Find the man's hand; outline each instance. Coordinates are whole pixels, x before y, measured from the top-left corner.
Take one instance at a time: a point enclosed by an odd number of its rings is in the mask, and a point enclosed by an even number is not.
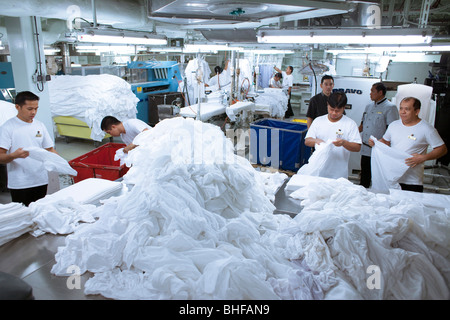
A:
[[[416,153],[411,155],[413,156],[410,158],[405,159],[405,164],[413,168],[418,165],[426,161],[426,156],[424,155],[418,154]]]
[[[337,139],[337,140],[332,142],[336,147],[340,147],[344,145],[346,141],[346,140],[338,138]]]
[[[326,141],[324,141],[321,139],[315,139],[315,145],[318,145],[325,142]]]
[[[29,156],[29,152],[24,150],[22,149],[24,148],[19,148],[10,155],[14,158],[25,158]]]
[[[136,145],[135,145],[131,143],[130,144],[125,147],[124,146],[123,152],[126,153],[127,153],[136,147],[138,146]]]

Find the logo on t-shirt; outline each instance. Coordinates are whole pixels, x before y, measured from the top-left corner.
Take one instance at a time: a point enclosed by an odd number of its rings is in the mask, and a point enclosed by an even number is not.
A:
[[[40,131],[37,131],[36,137],[42,137],[42,133],[41,135]]]

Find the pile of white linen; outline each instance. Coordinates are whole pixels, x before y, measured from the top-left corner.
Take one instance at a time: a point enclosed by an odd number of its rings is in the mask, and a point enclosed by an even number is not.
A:
[[[276,194],[283,184],[288,178],[286,174],[278,172],[259,172],[260,175],[263,180],[264,184],[264,189],[265,195],[269,198],[272,203],[275,201],[275,196]]]
[[[264,93],[258,93],[258,95],[255,99],[255,107],[258,112],[258,105],[269,105],[270,115],[273,117],[277,117],[281,118],[284,117],[286,111],[288,106],[288,97],[283,90],[275,88],[264,88]]]
[[[321,299],[330,287],[336,283],[328,269],[321,270],[309,268],[305,253],[307,248],[323,248],[325,243],[316,237],[314,243],[310,243],[310,235],[283,234],[272,242],[280,227],[287,228],[292,221],[288,215],[273,215],[274,206],[265,195],[262,178],[247,160],[234,154],[232,145],[218,127],[190,119],[175,118],[162,121],[152,130],[141,133],[135,140],[140,145],[129,153],[127,159],[132,165],[122,182],[135,185],[127,194],[105,201],[97,210],[98,221],[83,225],[66,238],[65,246],[58,249],[52,271],[56,275],[68,275],[67,268],[76,264],[82,272],[89,271],[95,274],[85,284],[85,294],[98,294],[117,299]],[[281,250],[278,245],[282,241],[288,241],[291,251]]]
[[[52,116],[71,116],[83,121],[92,129],[91,138],[97,141],[101,141],[105,135],[100,126],[103,117],[110,115],[115,117],[121,121],[136,118],[138,99],[131,89],[131,85],[120,77],[107,74],[99,75],[77,76],[68,75],[60,76],[53,76],[51,81],[48,82],[49,87],[50,105]]]
[[[15,117],[17,114],[17,109],[15,108],[15,104],[5,101],[0,100],[0,127],[5,122],[11,118]]]
[[[333,262],[316,260],[316,264],[310,262],[309,266],[314,269],[318,262],[336,266],[339,270],[340,284],[327,293],[327,298],[334,299],[360,298],[365,299],[448,299],[450,283],[450,211],[448,207],[434,208],[423,205],[412,192],[407,198],[400,198],[394,194],[388,195],[372,193],[342,178],[325,182],[311,183],[290,195],[295,198],[302,199],[303,211],[293,219],[291,230],[299,235],[317,235],[326,241],[327,259],[331,258]],[[368,282],[371,275],[372,265],[380,269],[379,288],[370,289]]]
[[[89,178],[67,187],[36,201],[31,203],[29,207],[32,213],[33,231],[33,236],[39,236],[44,233],[61,234],[69,234],[74,232],[78,227],[84,223],[91,223],[95,222],[96,214],[96,205],[103,199],[107,199],[112,196],[119,195],[125,186],[118,182],[95,178]]]
[[[234,154],[232,145],[218,127],[190,119],[175,118],[162,121],[152,130],[142,132],[134,141],[140,146],[130,151],[126,159],[127,165],[132,165],[123,182],[134,187],[122,195],[104,200],[101,206],[87,211],[97,220],[76,226],[56,255],[52,273],[58,275],[69,275],[68,268],[76,264],[82,272],[89,271],[95,274],[85,283],[84,292],[119,299],[448,299],[450,283],[450,210],[448,206],[448,196],[423,194],[419,197],[407,193],[375,194],[344,179],[311,179],[291,195],[302,200],[303,211],[293,219],[286,215],[273,215],[274,207],[265,193],[264,178],[245,159]],[[379,271],[377,281],[370,282],[374,265]],[[59,211],[69,210],[70,202],[63,206]]]
[[[27,207],[20,203],[15,203],[14,202],[7,204],[0,204],[0,246],[7,242],[20,236],[27,232],[31,231],[33,226],[31,210]]]

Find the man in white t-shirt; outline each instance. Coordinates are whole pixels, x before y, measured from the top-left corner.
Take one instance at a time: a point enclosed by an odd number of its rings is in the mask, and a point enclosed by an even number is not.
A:
[[[435,128],[425,121],[419,118],[421,104],[419,99],[412,97],[406,97],[401,101],[399,112],[400,120],[393,121],[388,128],[380,141],[391,147],[406,152],[412,157],[405,159],[405,163],[410,167],[398,181],[402,189],[410,191],[423,192],[424,161],[437,159],[447,154],[447,148],[444,142]],[[428,146],[431,146],[432,151],[427,153]],[[373,147],[373,141],[369,139],[369,144]]]
[[[334,146],[331,151],[330,157],[333,157],[333,163],[336,168],[331,176],[325,176],[328,178],[348,178],[348,164],[350,156],[350,152],[359,152],[361,148],[362,140],[356,123],[350,118],[343,114],[347,103],[347,98],[345,93],[337,91],[329,96],[327,105],[328,109],[328,114],[316,118],[312,123],[305,137],[305,145],[309,147],[314,147],[331,139]]]
[[[55,153],[54,144],[44,124],[35,118],[39,105],[39,97],[33,93],[28,91],[24,91],[17,94],[15,101],[15,106],[18,111],[17,116],[6,121],[0,128],[0,163],[7,164],[8,180],[8,187],[10,190],[12,201],[22,203],[27,206],[32,202],[36,201],[46,196],[48,184],[48,173],[44,166],[43,162],[35,160],[29,157],[29,152],[24,149],[31,147],[42,148]]]
[[[126,153],[135,148],[137,146],[132,143],[135,137],[143,131],[151,129],[151,127],[147,124],[141,120],[137,119],[129,119],[122,122],[116,118],[112,116],[107,116],[102,119],[101,125],[101,129],[107,133],[114,137],[120,136],[122,140],[126,145],[123,151]]]
[[[288,66],[285,71],[281,71],[279,68],[275,67],[274,68],[278,73],[282,73],[282,83],[283,87],[282,88],[286,93],[288,97],[288,108],[285,114],[285,118],[289,118],[293,116],[294,116],[294,114],[290,103],[292,86],[293,86],[293,78],[292,71],[293,73],[293,68],[292,66]]]

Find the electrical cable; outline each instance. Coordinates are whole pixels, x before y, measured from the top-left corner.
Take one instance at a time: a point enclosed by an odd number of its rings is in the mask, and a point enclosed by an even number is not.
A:
[[[37,81],[36,86],[39,92],[40,90],[40,92],[44,91],[44,80],[42,70],[42,63],[40,50],[39,35],[38,31],[37,20],[36,16],[34,16],[35,31],[36,39],[38,54],[38,64],[39,72],[37,76]],[[40,82],[38,79],[40,75],[41,79]],[[41,83],[41,87],[39,86],[39,82]]]
[[[317,78],[314,70],[311,64],[311,62],[309,62],[309,65],[313,73],[315,81],[315,96],[317,93]]]

